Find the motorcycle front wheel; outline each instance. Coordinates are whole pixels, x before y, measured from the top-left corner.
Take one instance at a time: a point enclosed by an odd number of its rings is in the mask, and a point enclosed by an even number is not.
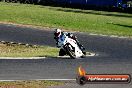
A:
[[[75,50],[75,49],[72,45],[68,44],[65,46],[65,48],[67,53],[72,59],[76,59]]]

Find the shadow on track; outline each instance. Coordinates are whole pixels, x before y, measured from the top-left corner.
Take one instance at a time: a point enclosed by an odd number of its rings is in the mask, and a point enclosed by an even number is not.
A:
[[[106,12],[108,11],[104,12],[93,10],[88,10],[90,11],[84,10],[78,9],[80,10],[76,9],[69,9],[55,8],[49,8],[49,9],[58,11],[69,12],[80,13],[85,14],[89,14],[100,15],[109,16],[122,17],[131,18],[132,16],[132,15],[127,15],[123,13],[121,14],[115,14],[111,12]]]

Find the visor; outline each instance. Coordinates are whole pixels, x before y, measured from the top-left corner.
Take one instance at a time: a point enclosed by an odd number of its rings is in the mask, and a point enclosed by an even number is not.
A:
[[[54,33],[54,35],[58,37],[60,33],[59,31],[58,33]]]

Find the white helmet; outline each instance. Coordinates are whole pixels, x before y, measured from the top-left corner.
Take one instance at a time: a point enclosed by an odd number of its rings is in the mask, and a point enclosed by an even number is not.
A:
[[[62,31],[59,29],[55,29],[54,35],[56,36],[54,37],[59,37],[60,36]]]

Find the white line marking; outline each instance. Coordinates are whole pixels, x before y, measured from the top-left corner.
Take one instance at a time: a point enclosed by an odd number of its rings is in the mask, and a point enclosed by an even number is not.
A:
[[[45,59],[47,57],[0,57],[0,59]]]
[[[101,35],[99,36],[103,36],[107,37],[108,35],[99,34]]]
[[[15,81],[32,81],[30,80],[34,81],[32,80],[39,81],[76,81],[76,79],[29,79],[25,80],[0,80],[0,82],[4,82]]]
[[[96,56],[96,54],[94,53],[87,53],[89,54],[85,56],[91,57],[92,56]]]
[[[128,37],[126,37],[120,36],[122,37],[118,37],[124,39]]]
[[[97,35],[99,34],[95,34],[91,33],[88,35]]]
[[[95,36],[93,35],[97,36],[101,36],[114,38],[127,39],[132,39],[132,37],[130,36],[123,36],[113,35],[109,35],[99,34],[89,33],[89,35],[91,35]]]
[[[118,36],[114,35],[109,36],[113,38],[118,38]]]
[[[34,79],[37,80],[41,80],[54,81],[75,81],[77,79]]]

